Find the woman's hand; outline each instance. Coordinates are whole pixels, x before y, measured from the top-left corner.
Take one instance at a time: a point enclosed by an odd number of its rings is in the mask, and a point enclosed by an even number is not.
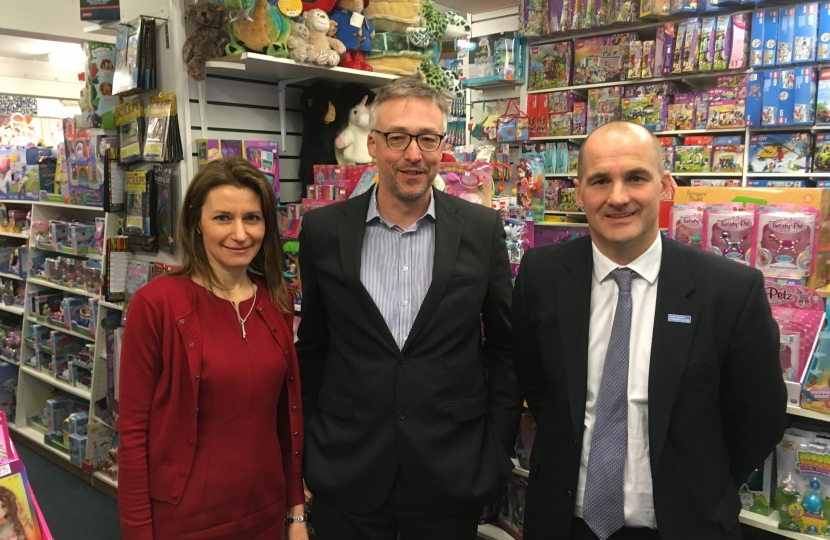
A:
[[[287,540],[309,540],[308,530],[305,522],[298,523],[294,523],[288,526],[287,535]]]

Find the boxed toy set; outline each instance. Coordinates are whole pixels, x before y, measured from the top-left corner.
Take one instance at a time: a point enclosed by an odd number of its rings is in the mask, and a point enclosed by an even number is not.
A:
[[[826,60],[830,59],[830,2],[821,2],[818,7],[819,12],[818,21],[816,60]]]
[[[751,135],[749,142],[747,171],[758,173],[802,174],[810,170],[812,145],[809,133],[769,133],[765,134]]]
[[[756,11],[752,13],[752,22],[750,30],[749,63],[749,67],[759,67],[763,66],[763,56],[765,48],[764,32],[765,26],[765,11]]]
[[[655,40],[655,63],[654,72],[655,76],[666,76],[672,74],[672,60],[674,56],[675,45],[678,29],[677,23],[671,22],[657,28]]]
[[[795,69],[795,85],[793,93],[793,125],[811,125],[815,123],[816,91],[817,93],[817,70],[813,67],[803,67]]]
[[[764,11],[763,24],[763,35],[764,43],[762,63],[763,66],[776,66],[778,46],[777,45],[779,23],[778,25],[779,9],[772,9]]]
[[[776,125],[781,126],[793,124],[794,107],[795,69],[783,69],[778,71],[779,77],[779,90]]]
[[[212,161],[230,157],[243,157],[265,175],[272,186],[278,203],[280,199],[279,164],[279,143],[271,141],[212,139],[198,139],[196,143],[198,164],[200,168]]]
[[[565,41],[557,43],[530,46],[528,73],[528,89],[533,90],[569,86],[571,82],[572,58],[572,41]]]
[[[667,107],[666,102],[663,97],[651,96],[647,95],[638,97],[622,98],[621,115],[621,120],[634,123],[641,125],[650,131],[664,131],[667,120]]]
[[[777,49],[776,65],[787,65],[793,63],[793,47],[795,35],[795,7],[786,7],[779,10],[778,22]]]
[[[593,88],[588,90],[587,113],[587,133],[591,133],[595,129],[603,125],[620,119],[621,110],[620,112],[622,88],[618,86],[613,87]]]
[[[573,85],[580,85],[591,84],[624,80],[627,75],[627,62],[629,58],[630,43],[638,39],[637,33],[625,33],[604,37],[580,39],[574,41],[574,70]]]
[[[816,125],[830,125],[830,68],[821,68],[818,77],[815,112],[816,116],[815,121]]]
[[[762,105],[761,126],[773,126],[777,125],[778,113],[780,98],[780,72],[773,70],[765,73],[762,95]]]
[[[796,63],[815,62],[816,58],[816,52],[818,37],[819,11],[819,3],[809,3],[796,6],[795,20],[793,62]]]

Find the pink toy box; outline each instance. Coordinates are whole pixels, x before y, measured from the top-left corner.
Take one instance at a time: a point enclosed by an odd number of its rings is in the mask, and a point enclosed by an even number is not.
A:
[[[279,164],[279,143],[271,141],[240,140],[200,139],[196,141],[198,157],[197,155],[199,168],[210,162],[229,157],[243,157],[265,175],[272,186],[278,203],[280,199]]]

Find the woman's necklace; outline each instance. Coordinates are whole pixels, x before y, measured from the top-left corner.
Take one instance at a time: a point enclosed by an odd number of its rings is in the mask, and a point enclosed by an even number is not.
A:
[[[253,311],[254,307],[256,303],[257,293],[257,289],[252,283],[251,286],[254,292],[251,307],[245,318],[242,318],[239,312],[238,305],[226,297],[224,298],[231,303],[235,311],[240,325],[242,330],[242,335],[243,339],[247,341],[247,337],[245,324]]]

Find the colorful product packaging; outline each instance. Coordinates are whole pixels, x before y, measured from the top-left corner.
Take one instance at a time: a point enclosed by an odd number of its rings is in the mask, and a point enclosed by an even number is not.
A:
[[[816,92],[817,90],[817,72],[816,68],[811,67],[795,68],[795,85],[793,101],[794,100],[793,125],[811,125],[815,123]]]
[[[773,9],[764,11],[764,27],[763,34],[764,42],[762,66],[776,66],[777,43],[779,24],[778,18],[779,16],[779,9]]]
[[[815,257],[818,248],[820,212],[813,207],[790,207],[773,205],[759,208],[757,213],[755,236],[753,242],[755,249],[753,255],[753,264],[766,275],[787,278],[802,278],[814,273],[816,261]]]
[[[757,11],[752,14],[752,22],[750,30],[749,67],[759,67],[763,65],[763,52],[765,48],[764,32],[765,26],[765,11]]]
[[[796,6],[795,21],[793,62],[797,63],[812,62],[816,60],[816,50],[818,34],[819,14],[819,3],[808,3]]]
[[[816,60],[826,60],[830,59],[830,1],[819,4],[818,29],[817,33],[818,37],[817,41]]]
[[[795,33],[795,7],[785,7],[779,9],[779,14],[777,42],[777,50],[776,65],[780,66],[785,65],[790,65],[793,61],[793,48]]]
[[[704,211],[704,221],[703,248],[715,254],[746,265],[751,264],[753,233],[755,223],[755,211],[759,205],[750,203],[730,203],[706,207]]]
[[[668,237],[682,243],[702,250],[703,220],[703,212],[706,206],[706,203],[690,203],[682,205],[675,205],[670,209]]]

